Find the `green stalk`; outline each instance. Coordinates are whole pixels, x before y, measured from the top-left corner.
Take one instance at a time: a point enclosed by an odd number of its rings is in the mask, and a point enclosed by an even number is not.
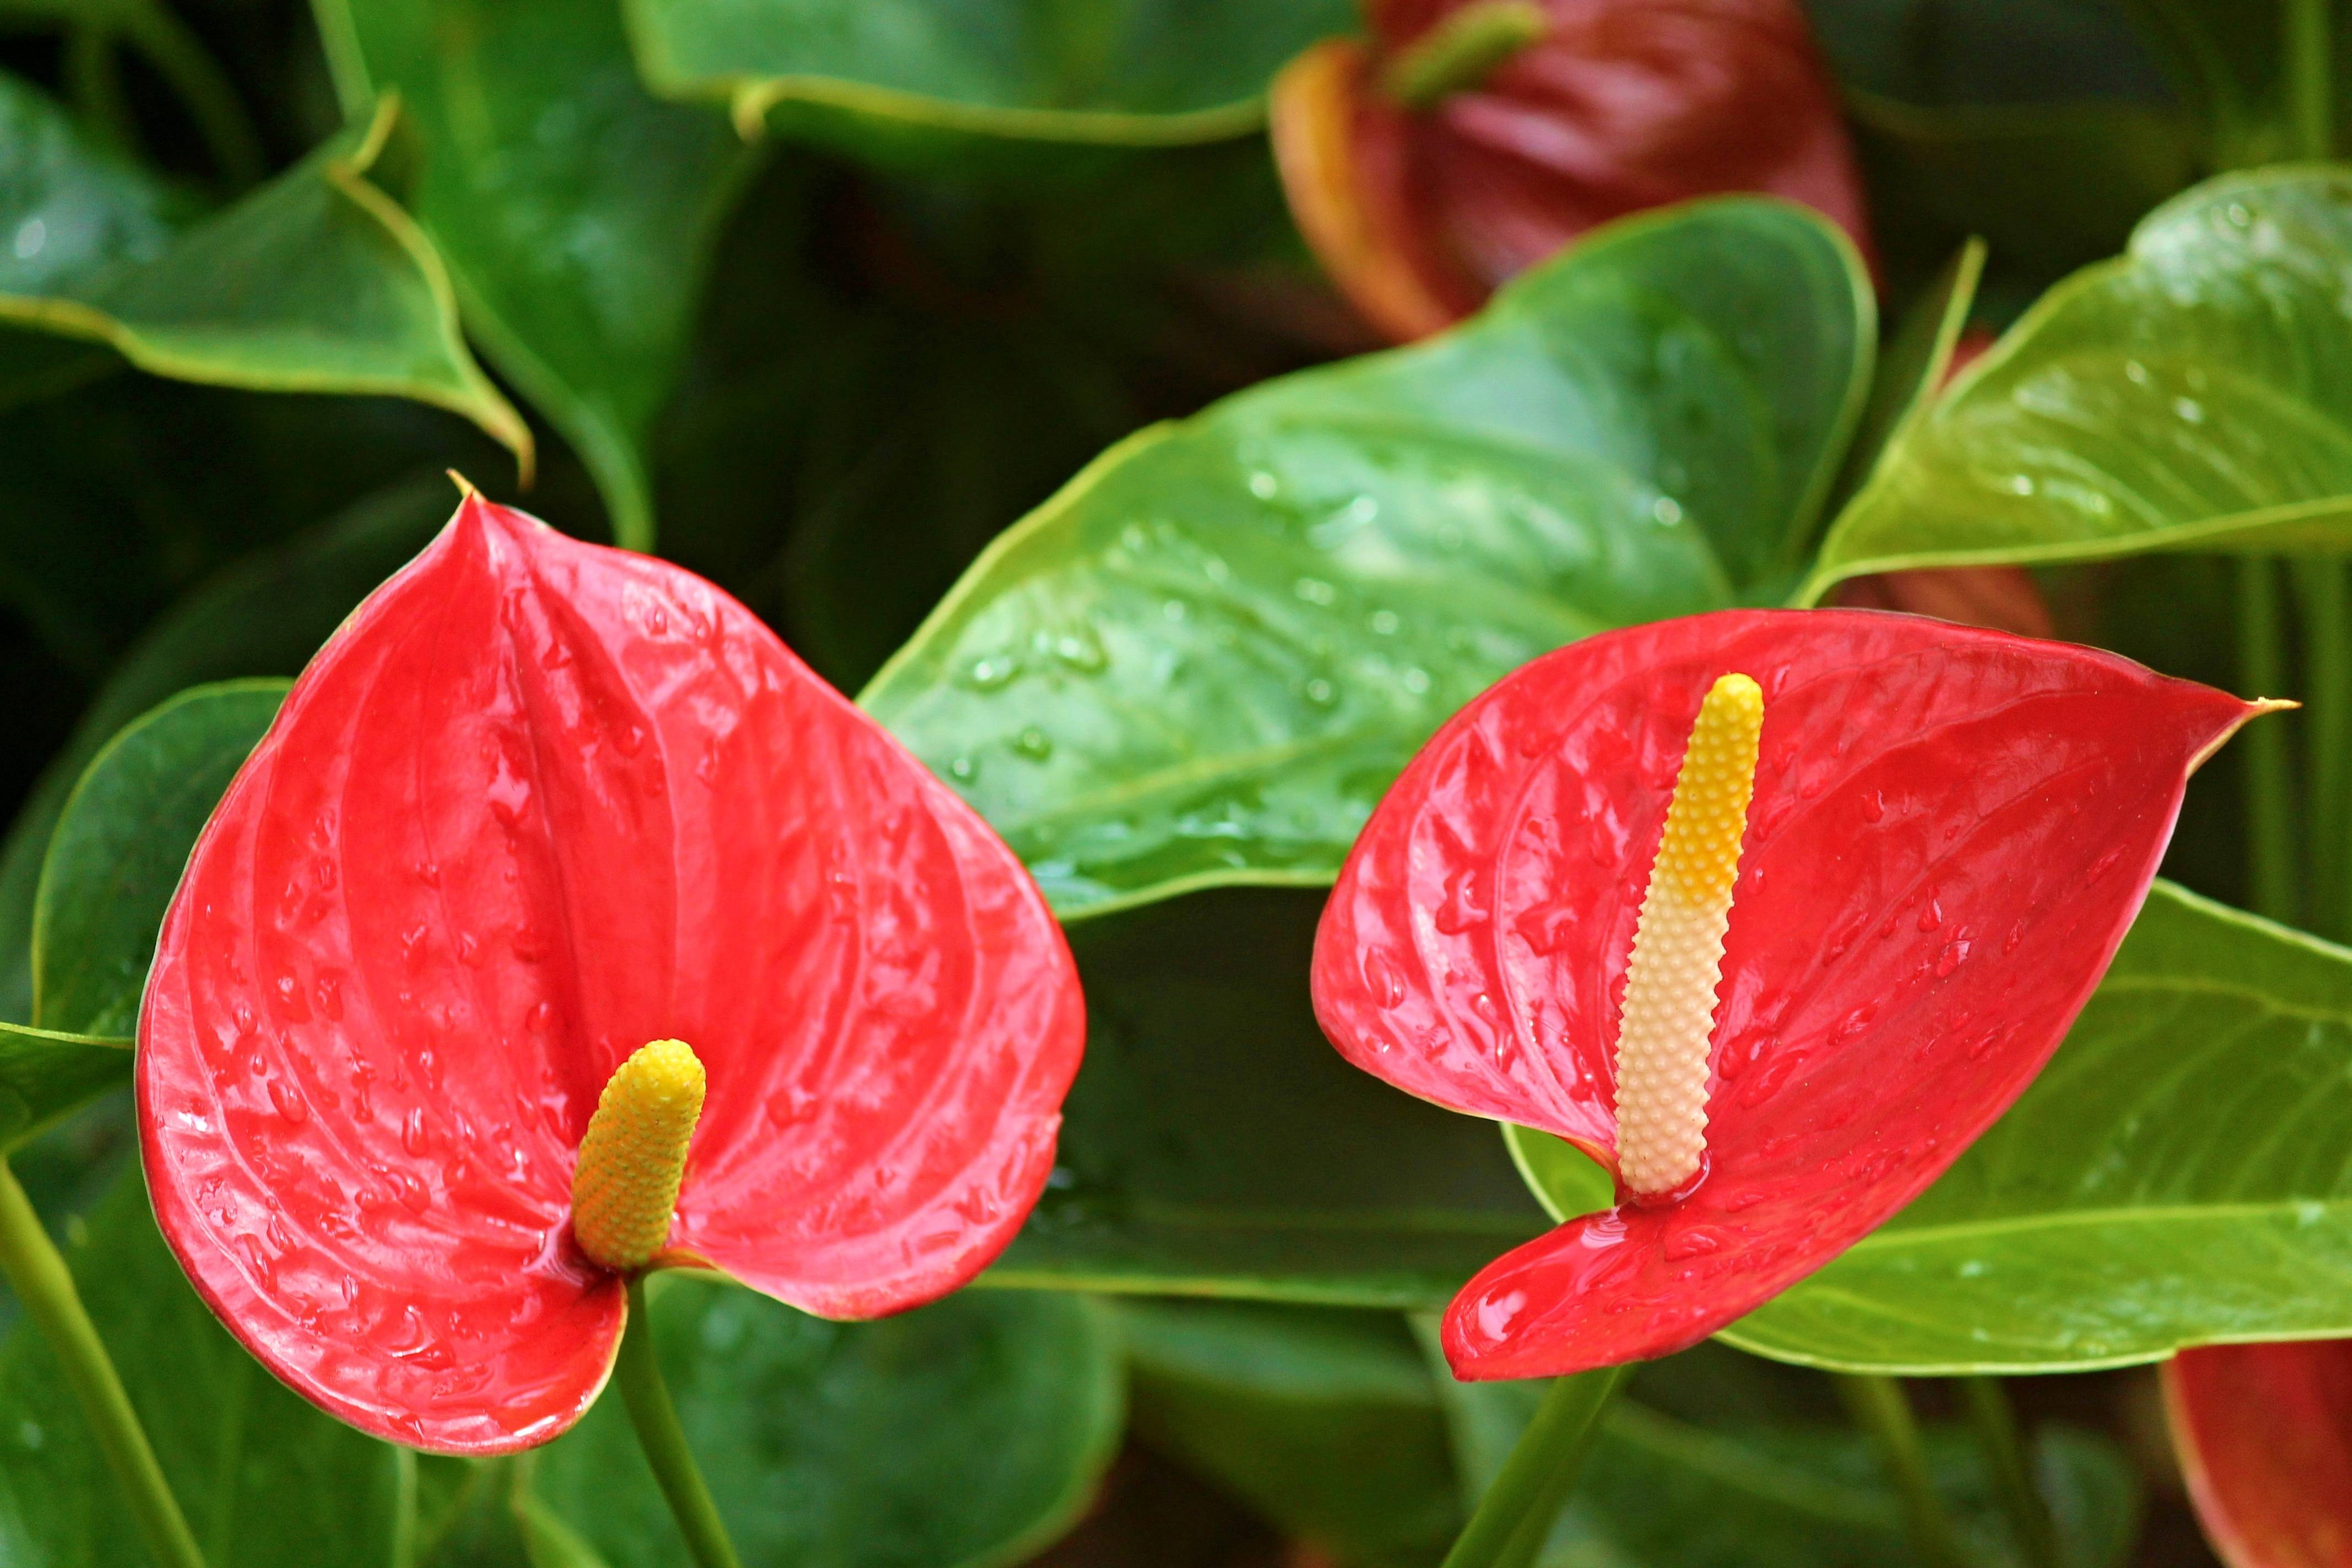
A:
[[[2288,0],[2284,9],[2284,49],[2288,73],[2289,106],[2297,157],[2323,161],[2332,155],[2335,132],[2333,100],[2332,0]]]
[[[1969,1421],[1993,1475],[1997,1491],[2028,1568],[2061,1568],[2061,1558],[2054,1523],[2031,1474],[2011,1406],[1998,1378],[1973,1375],[1955,1380]]]
[[[1535,1557],[1570,1492],[1600,1427],[1600,1419],[1628,1372],[1621,1365],[1558,1378],[1444,1562],[1443,1568],[1522,1568]]]
[[[54,1353],[127,1500],[134,1522],[155,1562],[166,1568],[205,1568],[196,1542],[171,1491],[120,1378],[80,1300],[73,1278],[4,1157],[0,1157],[0,1263],[27,1317]]]
[[[1912,1410],[1902,1386],[1892,1378],[1878,1375],[1834,1374],[1836,1385],[1855,1422],[1874,1437],[1884,1464],[1903,1501],[1911,1542],[1921,1562],[1930,1568],[1968,1568],[1949,1520],[1933,1488]]]
[[[2293,566],[2305,632],[2305,678],[2309,740],[2306,792],[2311,852],[2306,858],[2313,881],[2308,892],[2309,928],[2342,942],[2352,935],[2352,847],[2347,841],[2347,810],[2352,797],[2352,589],[2347,589],[2347,567],[2342,561],[2305,558]]]
[[[2298,919],[2301,902],[2290,814],[2288,754],[2284,727],[2254,725],[2243,738],[2252,901],[2256,913],[2291,924]],[[2284,662],[2279,599],[2273,563],[2265,556],[2245,556],[2237,563],[2241,682],[2250,695],[2280,696]]]
[[[627,1286],[627,1319],[614,1373],[644,1451],[698,1568],[740,1568],[738,1558],[688,1443],[657,1363],[642,1275],[634,1277]]]
[[[259,135],[234,88],[193,31],[161,0],[129,7],[124,32],[186,106],[214,161],[229,185],[241,189],[258,182],[264,171]]]
[[[1456,93],[1476,89],[1500,65],[1545,37],[1550,27],[1549,15],[1532,0],[1475,0],[1439,21],[1391,59],[1381,73],[1381,88],[1393,101],[1409,110],[1428,110]]]

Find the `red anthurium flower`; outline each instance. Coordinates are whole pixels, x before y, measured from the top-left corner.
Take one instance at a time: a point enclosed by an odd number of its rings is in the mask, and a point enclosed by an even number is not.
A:
[[[495,1453],[547,1440],[578,1417],[607,1378],[625,1313],[623,1272],[648,1262],[707,1266],[814,1313],[865,1318],[923,1303],[970,1279],[1017,1230],[1049,1172],[1062,1099],[1081,1056],[1083,1004],[1061,934],[1026,872],[981,820],[870,721],[806,669],[746,608],[701,579],[657,561],[568,540],[525,515],[467,497],[448,531],[363,605],[310,664],[202,837],[163,925],[141,1021],[138,1087],[146,1171],[162,1229],[205,1299],[253,1352],[296,1390],[368,1433],[444,1452]],[[610,1082],[605,1156],[582,1162],[582,1140]]]
[[[1270,104],[1274,145],[1295,217],[1329,276],[1372,324],[1400,342],[1427,335],[1472,312],[1494,288],[1604,221],[1697,195],[1740,191],[1775,194],[1818,208],[1867,246],[1862,184],[1831,82],[1795,0],[1365,0],[1371,46],[1337,39],[1314,47],[1276,78]]]
[[[2230,1568],[2352,1568],[2352,1340],[2221,1346],[2183,1352],[2164,1368],[2163,1383],[2175,1445],[2195,1505],[2209,1538]]]
[[[2189,772],[2262,706],[2158,675],[2108,654],[1907,616],[1864,612],[1732,611],[1640,626],[1580,641],[1526,666],[1468,705],[1416,757],[1377,810],[1344,868],[1319,930],[1312,977],[1318,1018],[1351,1062],[1446,1108],[1537,1127],[1568,1139],[1617,1173],[1620,1202],[1505,1255],[1465,1287],[1443,1325],[1449,1361],[1467,1379],[1553,1375],[1671,1352],[1706,1336],[1829,1260],[1917,1194],[2021,1092],[2055,1047],[2134,919],[2170,832]]]

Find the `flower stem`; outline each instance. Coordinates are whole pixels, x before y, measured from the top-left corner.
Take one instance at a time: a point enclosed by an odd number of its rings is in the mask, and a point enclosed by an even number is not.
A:
[[[256,184],[265,172],[259,136],[236,91],[194,33],[161,0],[150,0],[126,9],[124,34],[182,100],[227,184],[239,190]]]
[[[1883,1462],[1904,1503],[1908,1531],[1915,1552],[1931,1568],[1967,1568],[1949,1520],[1933,1488],[1911,1406],[1900,1384],[1886,1375],[1835,1374],[1834,1382],[1853,1417],[1877,1443]]]
[[[2246,804],[2252,908],[2268,918],[2292,923],[2300,915],[2294,846],[2288,815],[2289,765],[2284,728],[2254,726],[2244,739]],[[2274,565],[2267,556],[2246,556],[2238,562],[2238,608],[2241,681],[2253,696],[2277,696],[2283,680],[2283,635]]]
[[[1445,1559],[1442,1568],[1522,1568],[1535,1557],[1570,1492],[1600,1426],[1600,1418],[1628,1372],[1620,1365],[1557,1379]]]
[[[740,1568],[740,1563],[706,1484],[691,1453],[657,1363],[642,1275],[631,1279],[627,1289],[628,1310],[614,1374],[645,1453],[698,1568]]]
[[[71,1275],[4,1157],[0,1157],[0,1265],[29,1319],[55,1355],[127,1500],[135,1523],[155,1562],[166,1568],[205,1568],[197,1543],[167,1484],[119,1375],[82,1304]]]
[[[1548,14],[1532,0],[1475,0],[1435,23],[1391,60],[1381,73],[1381,87],[1391,100],[1410,110],[1427,110],[1455,93],[1476,90],[1495,69],[1546,36],[1550,25]]]
[[[2305,691],[2310,721],[2306,789],[2312,885],[2308,891],[2309,929],[2341,942],[2352,935],[2352,879],[2344,875],[2347,805],[2352,805],[2352,592],[2347,592],[2347,568],[2341,560],[2305,559],[2293,566],[2304,631]]]
[[[2297,157],[2322,161],[2331,156],[2335,133],[2333,100],[2332,0],[2288,0],[2284,12],[2284,42],[2289,80],[2289,103]]]
[[[2011,1403],[1998,1378],[1972,1375],[1956,1380],[1964,1407],[1994,1477],[1997,1491],[2019,1544],[2022,1560],[2032,1568],[2061,1568],[2061,1558],[2053,1521],[2031,1474]]]

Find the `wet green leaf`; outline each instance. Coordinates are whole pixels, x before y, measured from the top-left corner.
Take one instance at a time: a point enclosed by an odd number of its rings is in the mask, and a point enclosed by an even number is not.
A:
[[[927,1308],[870,1323],[828,1323],[713,1278],[664,1275],[651,1305],[659,1352],[685,1430],[746,1568],[984,1568],[1033,1556],[1076,1520],[1119,1440],[1124,1406],[1117,1331],[1102,1308],[1082,1297],[1057,1293],[961,1292]],[[609,1397],[530,1461],[526,1523],[537,1568],[687,1568],[687,1551],[618,1398]]]
[[[1735,198],[1618,225],[1509,288],[1473,323],[1429,343],[1270,383],[1116,447],[988,551],[861,700],[975,805],[1024,858],[1066,917],[1223,881],[1328,882],[1381,791],[1438,722],[1505,671],[1551,647],[1607,627],[1715,607],[1794,564],[1868,386],[1874,318],[1866,279],[1838,231],[1799,208]]]
[[[1398,1093],[1344,1062],[1313,1020],[1307,974],[1320,895],[1294,889],[1222,889],[1107,917],[1071,931],[1087,999],[1090,1029],[1086,1058],[1066,1108],[1056,1170],[1044,1199],[985,1282],[1393,1307],[1441,1306],[1479,1267],[1542,1229],[1543,1220],[1485,1121],[1448,1112]]]
[[[1146,1443],[1213,1479],[1283,1531],[1311,1543],[1350,1568],[1435,1563],[1443,1557],[1463,1519],[1438,1394],[1410,1331],[1396,1314],[1240,1303],[1135,1300],[1117,1308],[1129,1350],[1134,1427]]]
[[[33,1003],[31,949],[36,896],[45,854],[68,796],[87,764],[121,727],[183,688],[213,679],[295,674],[357,603],[422,547],[453,510],[453,491],[438,477],[384,491],[284,546],[255,555],[213,578],[152,626],[116,666],[64,747],[51,761],[0,846],[0,1019],[29,1020]]]
[[[2202,184],[2148,216],[2124,258],[2086,269],[2053,291],[1888,451],[1874,478],[1832,528],[1807,594],[1815,595],[1843,577],[1900,567],[1979,563],[2085,560],[2162,550],[2344,550],[2352,547],[2352,321],[2341,303],[2352,281],[2352,172],[2306,166],[2229,176]]]
[[[614,0],[317,0],[346,112],[363,116],[377,94],[394,89],[420,131],[424,163],[410,201],[453,276],[468,326],[492,361],[574,446],[600,486],[619,542],[649,550],[654,526],[646,440],[681,363],[709,246],[746,155],[719,115],[656,101],[638,85]]]
[[[330,141],[296,166],[213,216],[174,230],[168,199],[152,182],[90,146],[57,107],[26,84],[0,77],[0,234],[8,237],[0,266],[0,321],[109,345],[139,368],[178,379],[257,390],[391,395],[444,407],[464,416],[520,453],[529,452],[529,431],[472,360],[458,331],[455,298],[439,259],[404,213],[367,178],[393,126],[389,111]]]
[[[1759,1354],[1875,1372],[2062,1371],[2151,1361],[2194,1343],[2352,1335],[2352,1302],[2340,1285],[2352,1262],[2352,1177],[2340,1132],[2352,1119],[2352,953],[2158,882],[2109,973],[2053,1060],[2020,1101],[1916,1203],[1821,1272],[1728,1330],[1723,1337]]]
[[[229,1336],[190,1288],[155,1227],[138,1170],[127,1170],[81,1232],[68,1235],[61,1249],[210,1568],[284,1568],[289,1564],[391,1563],[405,1468],[415,1458],[339,1424],[278,1384]],[[19,1323],[0,1348],[0,1560],[67,1568],[106,1568],[149,1561],[119,1491],[48,1348],[28,1325]]]
[[[135,1032],[142,988],[163,913],[199,833],[234,775],[271,723],[288,686],[283,679],[261,679],[192,687],[124,728],[92,761],[68,799],[48,846],[36,900],[32,941],[36,1024],[91,1036],[128,1037]]]
[[[730,100],[736,119],[897,163],[935,163],[969,156],[972,141],[1158,146],[1245,134],[1262,122],[1266,85],[1284,63],[1318,38],[1357,30],[1355,8],[1345,0],[1299,0],[1275,5],[1246,0],[626,0],[640,61],[657,91]]]

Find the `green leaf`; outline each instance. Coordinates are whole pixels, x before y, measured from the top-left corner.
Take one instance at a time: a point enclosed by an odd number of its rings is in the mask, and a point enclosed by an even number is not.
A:
[[[2344,1161],[2342,1129],[2352,1122],[2352,953],[2158,882],[2110,971],[2053,1060],[2020,1101],[1917,1201],[1818,1274],[1725,1331],[1724,1339],[1761,1354],[1827,1366],[1884,1372],[2067,1371],[2154,1361],[2197,1343],[2352,1335],[2352,1302],[2341,1284],[2352,1263],[2352,1167]]]
[[[412,1458],[337,1423],[281,1385],[232,1340],[188,1285],[155,1227],[138,1171],[131,1169],[64,1251],[84,1300],[211,1568],[282,1568],[288,1564],[390,1563],[402,1504],[403,1469]],[[95,1568],[148,1561],[112,1478],[48,1348],[28,1325],[19,1325],[0,1347],[0,1561]]]
[[[2352,547],[2352,321],[2341,303],[2352,282],[2352,171],[2302,166],[2225,177],[2200,186],[2148,216],[2126,257],[2087,269],[2053,290],[1888,451],[1874,479],[1832,527],[1805,597],[1853,574],[1922,565],[2096,559],[2160,550],[2343,550]]]
[[[1665,1414],[1653,1400],[1662,1384],[1688,1404],[1721,1380],[1742,1391],[1737,1358],[1703,1347],[1642,1368],[1630,1394],[1612,1407],[1576,1488],[1537,1562],[1548,1568],[1602,1563],[1632,1568],[1808,1568],[1829,1562],[1854,1568],[1909,1568],[1918,1561],[1904,1528],[1902,1507],[1869,1440],[1859,1433],[1788,1419],[1784,1396],[1769,1425],[1751,1413],[1689,1418]],[[2137,1532],[2139,1487],[2129,1463],[2112,1443],[2085,1432],[2052,1427],[2035,1444],[2034,1470],[2061,1536],[2061,1560],[2071,1568],[2110,1568],[2125,1560]],[[1455,1384],[1438,1365],[1435,1380],[1450,1417],[1465,1502],[1475,1500],[1498,1469],[1542,1397],[1542,1382]],[[1927,1447],[1934,1478],[1978,1563],[2021,1563],[2001,1521],[1987,1472],[1974,1446],[1960,1433],[1930,1431]]]
[[[1070,934],[1087,998],[1090,1031],[1085,1061],[1066,1107],[1056,1170],[1040,1205],[985,1282],[1076,1289],[1235,1296],[1360,1306],[1441,1306],[1480,1267],[1542,1229],[1542,1219],[1483,1121],[1450,1113],[1396,1092],[1345,1063],[1315,1026],[1307,976],[1320,896],[1297,890],[1224,889],[1129,911],[1075,927]]]
[[[1304,1539],[1351,1568],[1437,1563],[1463,1520],[1436,1391],[1410,1331],[1395,1314],[1243,1304],[1138,1300],[1119,1304],[1118,1314],[1129,1350],[1133,1426],[1144,1441],[1216,1481],[1289,1536]]]
[[[1863,486],[1896,435],[1919,421],[1945,382],[1983,274],[1987,250],[1980,238],[1966,240],[1924,291],[1912,301],[1878,359],[1867,404],[1840,474],[1835,499],[1840,505]]]
[[[170,235],[155,191],[82,142],[60,110],[22,83],[0,78],[0,114],[14,135],[0,143],[17,165],[0,179],[0,226],[18,264],[0,270],[0,321],[110,345],[139,368],[178,379],[258,390],[391,395],[444,407],[467,417],[527,459],[530,437],[520,418],[474,363],[459,334],[455,301],[439,259],[399,208],[366,178],[393,128],[389,104],[371,123],[330,140],[306,160],[219,214]]]
[[[37,893],[47,848],[70,791],[93,757],[122,726],[184,687],[211,680],[296,673],[362,597],[423,547],[453,510],[446,480],[437,478],[385,490],[287,545],[255,555],[213,578],[155,624],[119,663],[63,748],[50,762],[0,847],[0,1019],[29,1020],[33,1004],[32,940]]]
[[[93,760],[68,798],[48,846],[36,900],[32,940],[36,1024],[100,1037],[129,1037],[135,1031],[141,998],[161,922],[194,842],[229,783],[275,717],[288,682],[265,679],[196,687],[181,693],[125,728]]]
[[[316,0],[347,114],[362,116],[377,94],[395,90],[421,130],[425,160],[410,200],[454,278],[467,327],[497,365],[573,445],[595,479],[623,545],[650,550],[655,528],[646,441],[681,364],[709,249],[746,156],[720,117],[654,100],[638,84],[614,0]]]
[[[971,140],[1157,146],[1243,135],[1261,124],[1267,82],[1292,57],[1320,37],[1356,31],[1359,18],[1347,0],[1297,0],[1276,5],[1241,0],[625,0],[642,67],[657,92],[728,99],[737,121],[899,163],[936,163],[968,155]]]
[[[1032,1556],[1075,1522],[1118,1445],[1123,1416],[1118,1332],[1103,1309],[1082,1297],[1055,1293],[962,1292],[926,1308],[872,1323],[829,1323],[709,1277],[659,1276],[651,1308],[658,1351],[688,1436],[746,1568],[984,1568]],[[538,1568],[684,1568],[688,1554],[618,1398],[604,1398],[573,1430],[535,1455],[526,1522]]]
[[[43,1131],[77,1107],[128,1080],[133,1055],[126,1040],[89,1037],[0,1022],[0,1155]]]
[[[1472,324],[1423,345],[1276,380],[1118,445],[988,550],[861,700],[990,818],[1066,917],[1220,882],[1327,882],[1393,774],[1442,720],[1503,673],[1542,651],[1604,628],[1716,607],[1791,564],[1827,489],[1868,384],[1874,316],[1865,274],[1838,230],[1790,205],[1731,198],[1616,225],[1510,287]]]
[[[15,77],[0,74],[0,231],[8,242],[0,247],[0,295],[34,298],[86,279],[112,264],[136,265],[155,260],[169,248],[192,204],[136,164],[89,140],[47,95]]]

